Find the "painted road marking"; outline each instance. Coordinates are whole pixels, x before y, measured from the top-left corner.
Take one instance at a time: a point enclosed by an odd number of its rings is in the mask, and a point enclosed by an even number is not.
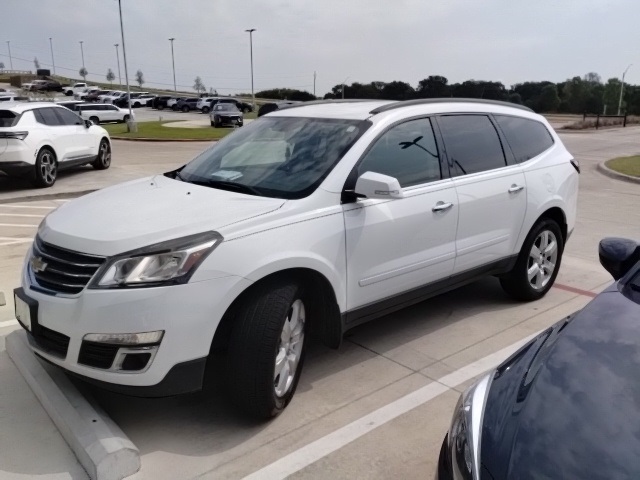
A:
[[[38,226],[39,225],[20,224],[12,224],[0,223],[0,226],[6,227],[10,227],[29,228],[37,228]]]
[[[19,324],[17,320],[13,319],[13,320],[4,321],[0,322],[0,328],[17,325]]]
[[[0,203],[0,208],[14,208],[35,209],[43,209],[52,210],[58,207],[56,206],[39,206],[23,205],[1,204]]]
[[[575,293],[593,298],[594,298],[599,294],[586,290],[585,290],[567,285],[555,283],[554,286],[556,288],[570,292]]]
[[[297,472],[343,447],[373,430],[435,398],[449,390],[475,377],[496,366],[507,358],[527,342],[540,333],[536,333],[505,348],[487,356],[437,380],[389,404],[384,406],[325,436],[287,455],[257,471],[245,477],[244,480],[283,479]]]
[[[33,241],[33,238],[23,237],[0,237],[0,241],[22,242],[29,242]]]
[[[0,212],[0,216],[7,217],[28,217],[39,218],[43,218],[43,215],[28,214],[8,213],[4,213]]]

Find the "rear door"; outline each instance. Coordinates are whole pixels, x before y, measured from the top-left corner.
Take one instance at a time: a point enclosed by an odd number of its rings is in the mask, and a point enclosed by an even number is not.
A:
[[[41,125],[47,132],[43,136],[47,142],[50,142],[55,151],[59,163],[63,163],[73,156],[73,146],[69,128],[63,124],[61,120],[55,112],[56,108],[50,107],[34,109],[33,113],[37,123]]]
[[[525,177],[521,168],[514,160],[506,145],[504,145],[490,116],[483,114],[440,115],[437,119],[441,131],[448,160],[459,202],[459,217],[456,241],[455,274],[493,263],[513,255],[526,212],[527,201]]]
[[[85,125],[84,120],[78,115],[62,107],[53,109],[59,120],[65,129],[64,142],[67,146],[68,156],[67,160],[80,160],[88,157],[93,154],[93,148],[94,136],[89,133],[89,129]]]

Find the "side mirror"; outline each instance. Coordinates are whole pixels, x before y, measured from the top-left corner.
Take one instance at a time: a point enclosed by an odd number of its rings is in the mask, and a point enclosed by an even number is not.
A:
[[[378,173],[370,172],[366,172],[357,179],[355,190],[356,195],[363,196],[370,199],[399,199],[404,197],[402,189],[397,179],[393,177]]]
[[[84,123],[86,128],[90,128],[93,124],[94,123],[90,120],[84,120]]]
[[[624,276],[640,259],[640,244],[630,239],[610,237],[601,240],[599,244],[599,256],[600,262],[605,269],[617,280]]]

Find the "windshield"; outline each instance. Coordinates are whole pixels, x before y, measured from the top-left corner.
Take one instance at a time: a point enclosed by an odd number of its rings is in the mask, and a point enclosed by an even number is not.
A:
[[[235,105],[231,104],[217,104],[214,108],[215,110],[232,111],[238,111],[237,107]]]
[[[291,199],[302,198],[313,192],[344,154],[370,125],[368,121],[356,120],[324,119],[293,117],[265,117],[237,130],[201,154],[183,168],[177,176],[180,180],[208,186],[264,196]]]

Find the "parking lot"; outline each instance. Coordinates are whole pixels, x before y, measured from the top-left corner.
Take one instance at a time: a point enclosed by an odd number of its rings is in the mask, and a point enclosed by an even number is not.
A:
[[[561,134],[563,141],[582,166],[577,224],[566,248],[558,280],[547,296],[537,302],[522,304],[508,299],[495,279],[486,279],[349,331],[338,351],[312,344],[295,398],[282,415],[268,423],[251,423],[211,392],[166,399],[139,399],[93,391],[99,403],[139,448],[143,466],[135,478],[171,479],[178,478],[329,478],[338,479],[369,478],[434,478],[439,449],[459,394],[475,377],[503,357],[524,339],[581,308],[612,279],[598,264],[597,243],[604,236],[625,236],[637,239],[640,231],[640,186],[617,181],[597,173],[596,164],[609,158],[640,153],[640,127],[593,132]],[[7,306],[0,306],[0,373],[6,382],[0,390],[0,452],[9,452],[10,460],[2,462],[1,478],[22,478],[39,474],[43,478],[85,478],[82,469],[4,352],[4,336],[16,329],[10,293],[18,283],[22,260],[43,216],[62,203],[83,192],[177,167],[206,147],[207,143],[154,144],[114,141],[112,168],[101,173],[84,167],[61,175],[55,186],[44,192],[0,179],[0,291],[5,292]],[[144,115],[193,119],[194,114],[137,110],[140,122]],[[46,198],[34,197],[45,192]]]

